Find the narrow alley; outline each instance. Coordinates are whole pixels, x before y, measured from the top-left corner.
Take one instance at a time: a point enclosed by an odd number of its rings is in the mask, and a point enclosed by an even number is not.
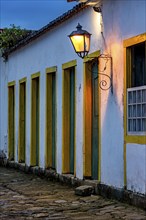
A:
[[[96,195],[85,197],[76,196],[73,188],[67,186],[60,183],[41,178],[32,174],[26,174],[16,170],[8,168],[0,167],[0,219],[5,220],[13,220],[11,219],[20,220],[25,219],[29,220],[34,219],[59,220],[65,219],[72,220],[70,219],[79,220],[95,219],[104,220],[116,219],[137,220],[145,220],[146,216],[145,211],[134,207],[111,200],[108,200]]]

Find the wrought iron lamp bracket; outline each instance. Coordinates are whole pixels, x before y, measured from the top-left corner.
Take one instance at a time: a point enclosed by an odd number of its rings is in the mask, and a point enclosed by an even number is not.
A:
[[[106,54],[101,54],[97,57],[93,57],[89,56],[89,57],[87,56],[86,58],[90,59],[87,61],[91,63],[91,68],[92,68],[95,63],[97,63],[98,65],[99,61],[100,58],[105,60],[105,64],[103,70],[98,70],[98,75],[102,75],[102,76],[106,77],[106,79],[102,79],[99,83],[99,87],[103,90],[106,91],[104,90],[109,90],[111,88],[112,90],[112,57],[110,55]],[[109,61],[110,60],[111,62],[111,69],[110,67],[111,72],[111,76],[110,76],[105,73],[106,67],[107,69],[107,64]],[[92,72],[90,68],[90,70],[88,71]]]

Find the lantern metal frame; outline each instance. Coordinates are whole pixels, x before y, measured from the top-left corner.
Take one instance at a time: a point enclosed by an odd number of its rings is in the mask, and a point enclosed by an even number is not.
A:
[[[67,36],[69,37],[75,51],[78,55],[78,56],[82,58],[82,59],[88,55],[90,48],[90,40],[91,34],[85,30],[83,30],[81,25],[78,23],[77,27],[76,27],[77,29],[78,30],[74,31],[69,35]],[[83,37],[83,41],[82,44],[83,42],[83,47],[84,49],[80,51],[77,51],[75,45],[73,44],[72,37],[73,37],[75,36],[81,36]],[[89,38],[89,44],[87,48],[86,41],[86,37]]]

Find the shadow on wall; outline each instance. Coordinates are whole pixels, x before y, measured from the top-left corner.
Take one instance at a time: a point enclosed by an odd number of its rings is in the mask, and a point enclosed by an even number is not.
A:
[[[102,94],[101,98],[102,102],[101,104],[102,108],[101,117],[101,153],[102,157],[101,162],[102,178],[101,176],[102,181],[106,184],[111,185],[118,187],[123,187],[124,181],[124,173],[123,152],[123,116],[121,111],[117,102],[117,97],[115,97],[115,93],[114,92],[114,96],[109,89],[107,92],[103,91]],[[102,98],[103,95],[103,100]]]

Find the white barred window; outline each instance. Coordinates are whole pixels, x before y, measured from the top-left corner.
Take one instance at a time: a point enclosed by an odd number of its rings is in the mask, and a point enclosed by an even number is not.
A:
[[[146,41],[127,47],[127,77],[127,131],[128,135],[146,135]]]
[[[127,123],[127,130],[129,134],[141,133],[142,134],[146,133],[146,86],[140,86],[142,87],[128,88],[127,91]]]

